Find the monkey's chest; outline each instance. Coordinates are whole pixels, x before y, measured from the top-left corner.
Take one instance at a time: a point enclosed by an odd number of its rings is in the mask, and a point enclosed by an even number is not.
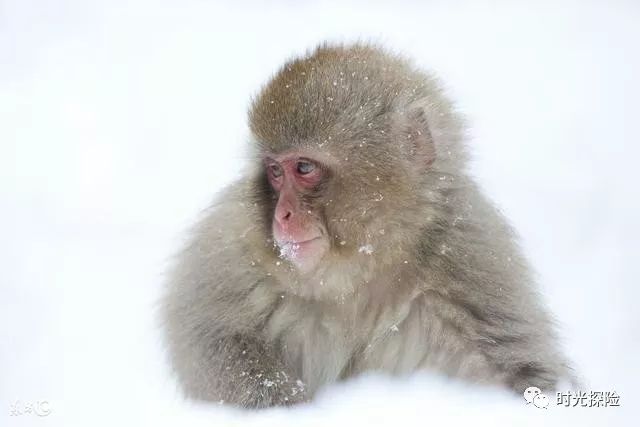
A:
[[[407,315],[400,319],[393,315],[381,315],[347,319],[322,312],[305,311],[294,317],[290,310],[284,309],[272,316],[269,327],[270,338],[279,343],[281,355],[306,385],[308,390],[313,393],[321,386],[366,371],[372,370],[393,373],[405,373],[416,369],[426,350],[421,332],[425,329]],[[286,317],[289,321],[283,322]]]
[[[282,333],[279,340],[282,355],[306,385],[309,391],[313,393],[317,388],[326,383],[333,382],[342,376],[346,366],[348,365],[357,344],[357,339],[343,325],[335,321],[308,317],[299,320],[294,326]]]

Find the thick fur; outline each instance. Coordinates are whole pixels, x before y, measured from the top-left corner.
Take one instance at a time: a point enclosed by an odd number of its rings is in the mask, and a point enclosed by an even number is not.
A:
[[[170,360],[187,396],[251,407],[291,404],[310,399],[320,386],[372,370],[402,375],[423,368],[480,383],[503,384],[520,393],[529,385],[551,390],[568,369],[558,347],[550,318],[537,295],[531,274],[506,221],[481,193],[466,173],[463,125],[434,78],[415,69],[408,61],[368,45],[334,46],[323,45],[305,57],[286,63],[254,101],[249,114],[256,157],[293,149],[323,159],[331,179],[304,202],[328,230],[332,247],[313,273],[301,275],[274,249],[270,225],[276,199],[258,159],[255,170],[222,193],[197,225],[170,278],[163,311]]]

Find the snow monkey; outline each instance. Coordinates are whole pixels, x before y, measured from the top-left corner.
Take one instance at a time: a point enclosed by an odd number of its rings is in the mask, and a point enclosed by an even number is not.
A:
[[[465,128],[436,80],[402,57],[373,45],[321,45],[307,55],[287,61],[253,100],[249,113],[253,166],[244,177],[228,187],[204,213],[169,276],[162,314],[170,362],[187,397],[252,408],[307,402],[324,385],[371,371],[400,375],[425,370],[471,382],[502,385],[520,393],[532,386],[550,390],[569,370],[560,349],[551,318],[537,293],[532,275],[507,221],[482,193],[466,171]]]

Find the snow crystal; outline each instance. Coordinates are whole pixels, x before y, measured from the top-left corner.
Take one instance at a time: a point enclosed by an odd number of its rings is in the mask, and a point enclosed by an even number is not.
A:
[[[282,258],[286,258],[288,259],[295,258],[296,255],[300,247],[301,246],[297,243],[285,243],[280,246],[279,245],[280,252],[279,256]],[[279,265],[281,264],[276,264]]]
[[[358,251],[360,253],[364,253],[367,255],[371,255],[373,252],[373,247],[371,244],[367,244],[360,247]]]

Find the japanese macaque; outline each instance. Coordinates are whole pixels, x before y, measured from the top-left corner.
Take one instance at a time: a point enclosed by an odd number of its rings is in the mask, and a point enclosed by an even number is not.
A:
[[[187,397],[255,408],[309,401],[320,387],[370,370],[400,375],[423,369],[476,383],[501,384],[521,394],[530,385],[548,390],[570,371],[559,349],[552,321],[536,292],[532,275],[507,222],[480,191],[465,169],[464,127],[435,78],[415,68],[409,61],[374,46],[360,45],[322,45],[306,56],[288,61],[254,99],[249,114],[254,164],[248,175],[223,191],[195,227],[171,274],[162,310],[170,361]]]

